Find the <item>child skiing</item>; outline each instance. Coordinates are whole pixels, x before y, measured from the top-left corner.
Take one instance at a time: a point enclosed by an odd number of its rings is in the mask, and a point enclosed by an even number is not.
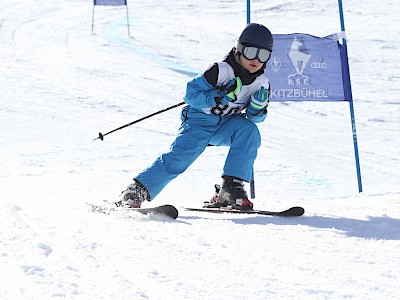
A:
[[[266,118],[270,87],[268,79],[263,75],[266,64],[270,57],[273,46],[273,38],[271,33],[264,25],[252,23],[247,25],[239,37],[236,46],[228,54],[223,61],[212,64],[203,74],[196,77],[188,83],[184,99],[187,105],[183,108],[181,116],[182,122],[178,134],[169,151],[156,159],[153,164],[136,176],[131,184],[121,193],[119,205],[137,208],[145,201],[152,201],[168,183],[186,170],[199,156],[205,149],[209,145],[230,147],[222,173],[222,185],[218,196],[210,206],[217,207],[233,206],[234,208],[247,210],[253,208],[253,203],[249,200],[243,183],[251,180],[253,166],[261,140],[259,131],[255,123],[262,122]]]

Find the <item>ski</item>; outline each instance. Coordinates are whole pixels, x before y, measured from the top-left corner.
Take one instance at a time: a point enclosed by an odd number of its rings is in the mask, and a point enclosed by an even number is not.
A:
[[[99,205],[87,203],[93,212],[100,213],[109,214],[114,211],[122,211],[120,210],[135,212],[140,213],[146,215],[159,215],[166,216],[175,220],[178,216],[178,210],[172,205],[163,205],[154,207],[146,208],[134,208],[120,207],[116,206],[112,201],[112,203],[105,200],[105,205]]]
[[[178,210],[172,205],[170,205],[166,204],[168,205],[163,205],[155,207],[147,208],[130,208],[130,209],[146,215],[151,214],[164,215],[173,219],[176,219],[178,216]]]
[[[295,206],[283,211],[278,211],[256,210],[240,210],[228,207],[214,208],[194,208],[182,207],[186,210],[191,211],[205,212],[212,213],[223,213],[242,214],[265,215],[269,216],[290,217],[298,217],[303,215],[305,211],[302,207]]]

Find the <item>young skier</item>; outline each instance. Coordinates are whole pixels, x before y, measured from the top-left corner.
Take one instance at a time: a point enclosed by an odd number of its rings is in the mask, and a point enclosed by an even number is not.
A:
[[[261,140],[260,133],[255,123],[262,122],[266,118],[270,87],[268,79],[263,75],[266,64],[270,57],[273,46],[273,38],[271,33],[264,25],[252,23],[247,25],[239,37],[236,46],[228,54],[223,61],[212,64],[203,74],[196,77],[188,83],[184,99],[187,105],[182,110],[181,118],[182,122],[178,134],[169,151],[156,159],[153,164],[136,176],[133,181],[120,196],[118,204],[135,208],[139,208],[144,200],[152,201],[168,183],[186,170],[209,145],[230,147],[222,173],[222,185],[218,196],[211,205],[212,207],[231,206],[238,209],[253,209],[253,204],[248,198],[243,182],[251,181],[253,165]]]

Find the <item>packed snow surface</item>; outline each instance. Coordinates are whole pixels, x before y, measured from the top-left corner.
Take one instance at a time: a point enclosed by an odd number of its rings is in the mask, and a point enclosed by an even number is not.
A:
[[[305,215],[296,219],[224,214],[218,215],[184,211],[181,206],[199,207],[213,195],[213,183],[218,184],[227,149],[211,147],[183,174],[170,184],[148,207],[169,203],[176,206],[181,214],[177,220],[117,211],[106,216],[89,211],[87,203],[100,203],[105,199],[114,200],[136,174],[169,148],[180,124],[180,108],[176,108],[94,141],[98,135],[157,111],[181,102],[187,81],[227,54],[246,23],[246,1],[233,0],[163,1],[129,1],[130,38],[127,31],[125,7],[96,7],[92,35],[92,2],[80,0],[17,0],[0,2],[0,253],[0,299],[387,299],[398,299],[400,292],[400,139],[400,78],[398,70],[400,63],[400,5],[398,1],[343,1],[363,188],[363,193],[358,193],[349,103],[271,102],[267,121],[259,125],[263,140],[255,166],[256,209],[279,210],[298,205],[305,207]],[[251,21],[263,23],[274,33],[308,33],[318,37],[341,31],[337,1],[251,1]]]

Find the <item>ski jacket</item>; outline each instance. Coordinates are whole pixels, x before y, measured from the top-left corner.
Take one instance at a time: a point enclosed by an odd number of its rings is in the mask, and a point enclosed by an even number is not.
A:
[[[265,121],[267,110],[261,110],[257,115],[253,115],[247,112],[243,113],[249,104],[251,96],[262,86],[269,91],[269,81],[264,74],[264,70],[262,69],[255,73],[250,73],[238,63],[238,55],[234,53],[236,52],[234,47],[223,61],[215,63],[203,74],[196,77],[191,81],[187,85],[186,93],[184,97],[185,102],[191,107],[206,114],[211,114],[221,116],[225,116],[242,114],[255,123]],[[228,105],[213,105],[214,101],[211,92],[219,87],[223,86],[236,77],[240,78],[242,82],[242,88],[238,94],[236,100],[228,103]]]

